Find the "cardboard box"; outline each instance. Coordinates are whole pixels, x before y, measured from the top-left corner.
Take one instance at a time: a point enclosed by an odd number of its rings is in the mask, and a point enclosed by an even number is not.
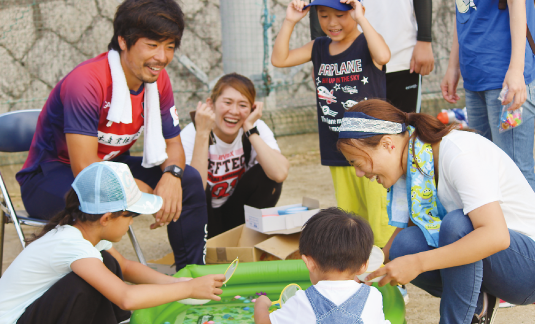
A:
[[[249,229],[244,224],[237,227],[212,238],[207,241],[206,264],[225,263],[230,263],[238,256],[241,262],[256,262],[266,258],[265,253],[278,259],[284,260],[293,255],[298,251],[300,233],[288,235],[268,235]]]
[[[306,221],[319,211],[319,200],[304,197],[302,204],[297,204],[268,208],[260,209],[245,205],[244,207],[245,213],[245,223],[248,228],[267,234],[288,234],[300,232],[302,227]],[[294,207],[303,207],[301,206],[308,207],[308,210],[298,213],[289,215],[278,215],[278,210],[283,210]],[[277,215],[279,216],[264,216],[266,215]]]

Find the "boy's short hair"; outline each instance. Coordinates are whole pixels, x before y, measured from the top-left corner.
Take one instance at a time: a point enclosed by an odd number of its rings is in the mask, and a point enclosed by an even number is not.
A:
[[[113,23],[114,27],[114,34],[108,46],[109,50],[113,49],[121,53],[121,50],[118,40],[118,36],[122,36],[126,40],[127,49],[129,49],[141,38],[145,37],[154,40],[161,41],[167,39],[174,39],[176,51],[179,47],[185,25],[183,12],[177,3],[173,0],[125,0],[117,9]]]
[[[299,244],[300,254],[312,257],[321,271],[333,271],[331,270],[344,271],[348,270],[357,271],[368,261],[373,246],[374,238],[372,230],[368,222],[361,217],[336,207],[332,207],[327,209],[323,209],[307,221],[302,231]]]

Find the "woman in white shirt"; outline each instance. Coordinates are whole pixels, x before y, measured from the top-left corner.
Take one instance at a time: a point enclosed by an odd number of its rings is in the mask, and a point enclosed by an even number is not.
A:
[[[203,103],[199,102],[194,117],[194,123],[188,124],[180,134],[186,157],[186,163],[198,170],[201,175],[207,194],[208,216],[208,237],[212,237],[244,223],[244,204],[258,208],[274,207],[280,196],[282,185],[288,174],[289,162],[281,153],[273,134],[267,125],[261,120],[263,103],[255,101],[256,92],[253,83],[247,78],[234,72],[224,76],[216,83],[209,98]]]
[[[384,249],[386,261],[391,260],[386,266],[369,275],[368,279],[385,275],[379,285],[412,283],[437,297],[442,297],[440,309],[440,323],[491,323],[500,298],[514,304],[530,304],[535,302],[535,226],[535,194],[512,159],[488,139],[474,133],[455,130],[455,126],[444,126],[435,118],[426,114],[406,113],[381,100],[368,100],[355,105],[344,116],[339,136],[338,147],[356,171],[357,176],[364,176],[388,188],[387,208],[391,225],[398,227]]]

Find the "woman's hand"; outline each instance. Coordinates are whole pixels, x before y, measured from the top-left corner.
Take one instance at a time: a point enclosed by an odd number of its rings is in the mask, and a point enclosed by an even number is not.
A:
[[[211,132],[215,125],[215,114],[212,107],[207,104],[208,103],[203,103],[199,101],[196,109],[195,120],[195,124],[196,132],[202,134],[206,135]]]
[[[394,259],[384,266],[373,272],[365,279],[368,280],[384,275],[386,276],[379,281],[379,286],[383,286],[389,283],[393,286],[399,284],[406,284],[410,282],[423,272],[419,261],[419,257],[415,254],[413,255],[408,255]]]
[[[287,8],[286,15],[286,20],[295,23],[299,22],[302,18],[304,18],[310,9],[310,7],[304,10],[303,11],[303,7],[307,5],[307,3],[301,0],[294,0],[292,1],[291,1]]]
[[[364,18],[365,9],[364,7],[359,0],[340,0],[341,3],[344,3],[352,6],[353,8],[350,12],[351,17],[358,23],[360,22],[362,18]]]
[[[248,117],[243,124],[242,128],[243,128],[244,132],[246,132],[252,128],[254,127],[254,123],[259,119],[262,117],[263,103],[264,102],[255,102],[253,105],[251,114]]]

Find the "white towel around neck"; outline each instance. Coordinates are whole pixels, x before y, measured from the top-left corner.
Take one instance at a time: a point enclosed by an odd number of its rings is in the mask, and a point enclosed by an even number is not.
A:
[[[166,150],[166,144],[162,132],[160,104],[157,82],[152,83],[145,83],[144,105],[145,109],[144,116],[144,130],[145,132],[142,167],[149,168],[162,164],[168,157]],[[130,95],[130,91],[127,85],[126,78],[120,60],[120,56],[118,52],[111,49],[108,53],[108,59],[111,72],[112,82],[112,94],[111,103],[107,117],[110,122],[129,124],[132,123],[132,105]]]

